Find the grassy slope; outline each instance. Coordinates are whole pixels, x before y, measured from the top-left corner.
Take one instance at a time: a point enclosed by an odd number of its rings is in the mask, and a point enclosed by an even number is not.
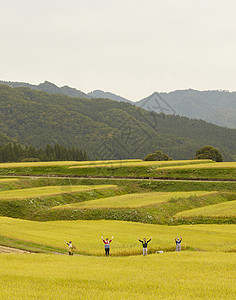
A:
[[[51,300],[58,299],[77,299],[197,299],[234,299],[236,291],[235,284],[235,269],[236,255],[232,253],[203,253],[183,252],[181,253],[166,253],[162,255],[151,255],[145,258],[141,257],[112,258],[108,259],[104,257],[75,257],[43,255],[1,255],[0,260],[2,268],[2,277],[1,282],[4,287],[0,293],[1,299],[47,299]]]
[[[136,237],[142,238],[145,237],[153,237],[153,241],[149,244],[149,251],[154,252],[158,250],[165,250],[169,251],[174,250],[174,239],[177,234],[183,237],[182,247],[190,249],[199,249],[207,251],[236,251],[235,244],[236,225],[194,225],[168,226],[117,221],[107,221],[103,220],[97,221],[63,221],[39,222],[0,217],[1,231],[4,237],[35,243],[41,245],[63,250],[67,249],[64,240],[71,239],[78,249],[79,253],[98,255],[102,255],[104,247],[100,236],[108,237],[115,236],[111,246],[113,255],[141,254],[141,246]]]
[[[236,217],[236,200],[232,201],[208,206],[185,211],[177,214],[176,217],[192,217],[196,216],[213,217]]]

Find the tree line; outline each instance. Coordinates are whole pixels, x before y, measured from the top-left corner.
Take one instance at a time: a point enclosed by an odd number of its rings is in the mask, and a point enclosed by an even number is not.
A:
[[[15,143],[9,143],[4,145],[0,145],[0,163],[9,162],[15,162],[38,161],[81,161],[88,160],[87,153],[86,151],[75,147],[65,147],[61,145],[56,144],[53,146],[47,144],[45,148],[40,148],[38,149],[33,146],[23,146],[19,144]]]
[[[202,148],[197,150],[196,153],[194,160],[195,159],[210,159],[217,162],[223,162],[223,157],[221,153],[215,148],[213,146],[207,145]],[[165,161],[174,160],[171,158],[166,154],[161,151],[157,151],[154,153],[148,154],[145,158],[144,160],[147,161]]]

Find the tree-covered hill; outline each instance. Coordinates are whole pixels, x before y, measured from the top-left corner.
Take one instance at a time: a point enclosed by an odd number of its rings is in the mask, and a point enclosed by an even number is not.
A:
[[[236,130],[224,128],[198,120],[191,120],[185,117],[170,115],[158,114],[144,110],[128,103],[118,102],[105,99],[87,99],[73,98],[58,94],[49,94],[45,92],[35,91],[28,88],[12,88],[5,85],[0,85],[0,131],[23,145],[32,145],[39,148],[44,147],[48,144],[59,144],[68,147],[74,146],[86,150],[90,158],[144,158],[147,154],[160,150],[164,152],[174,159],[183,159],[194,158],[196,150],[206,145],[211,145],[219,149],[223,154],[225,160],[234,160],[232,155],[236,155]]]
[[[155,93],[148,97],[136,102],[133,102],[125,98],[110,92],[105,92],[101,90],[96,90],[87,94],[79,90],[67,86],[59,87],[50,82],[46,81],[37,85],[21,82],[16,82],[0,81],[0,84],[4,84],[13,87],[27,87],[34,90],[43,91],[54,94],[62,94],[70,97],[89,98],[101,98],[114,100],[120,102],[127,102],[147,110],[159,113],[163,112],[167,114],[175,114],[181,116],[185,116],[192,119],[201,119],[220,126],[231,128],[236,128],[236,92],[232,92],[221,90],[200,91],[191,89],[185,90],[179,90],[167,93]]]
[[[12,143],[16,142],[16,141],[12,139],[5,134],[1,132],[0,133],[0,145],[3,144],[11,143],[14,142]]]

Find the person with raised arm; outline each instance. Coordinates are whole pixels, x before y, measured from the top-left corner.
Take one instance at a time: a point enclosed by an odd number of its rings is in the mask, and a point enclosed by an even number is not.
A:
[[[68,253],[69,255],[73,255],[73,250],[76,250],[76,248],[73,244],[72,246],[72,241],[69,241],[69,243],[65,241],[64,241],[68,246]]]
[[[138,237],[137,239],[142,243],[143,247],[143,256],[146,256],[147,254],[147,247],[148,243],[152,240],[152,236],[147,242],[146,238],[142,239],[144,240],[140,240]]]
[[[104,239],[102,235],[101,237],[102,238],[104,245],[105,243],[105,255],[108,256],[109,256],[110,248],[110,243],[111,243],[113,239],[113,235],[110,240],[108,238]]]
[[[176,252],[181,251],[181,246],[182,238],[180,235],[178,238],[178,235],[175,239],[176,247],[176,251],[178,251]]]

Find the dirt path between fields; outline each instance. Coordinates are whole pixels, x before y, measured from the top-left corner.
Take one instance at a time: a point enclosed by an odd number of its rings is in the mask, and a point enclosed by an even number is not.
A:
[[[23,254],[29,254],[30,252],[28,251],[15,248],[14,248],[3,246],[0,245],[0,254],[3,253],[8,253]]]

